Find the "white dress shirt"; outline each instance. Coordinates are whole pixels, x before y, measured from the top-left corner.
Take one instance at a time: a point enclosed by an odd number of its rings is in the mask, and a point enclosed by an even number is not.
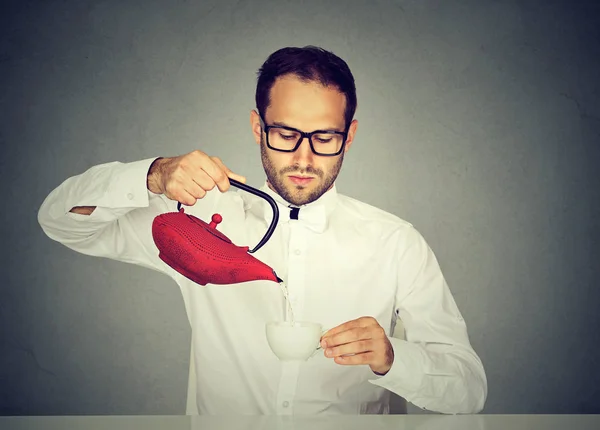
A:
[[[411,224],[395,216],[339,193],[335,186],[316,201],[300,208],[298,220],[290,220],[288,204],[264,184],[261,189],[277,201],[280,214],[279,223],[271,238],[254,256],[270,266],[287,283],[295,319],[319,322],[327,329],[363,316],[373,316],[387,333],[396,357],[389,372],[383,376],[375,375],[367,365],[345,366],[336,363],[320,351],[304,363],[280,362],[271,351],[265,338],[265,322],[285,319],[286,304],[279,284],[269,281],[254,281],[233,285],[198,285],[184,277],[160,260],[151,233],[152,220],[162,213],[177,210],[177,202],[147,190],[146,177],[153,158],[130,163],[116,162],[95,166],[82,174],[68,179],[50,193],[41,206],[38,217],[41,226],[49,237],[80,253],[107,258],[143,266],[169,275],[180,287],[191,327],[196,381],[196,401],[199,414],[344,414],[389,413],[389,391],[424,409],[451,414],[480,412],[487,396],[487,381],[481,361],[470,345],[466,326],[431,250],[424,239]],[[253,248],[264,235],[272,218],[272,209],[264,199],[232,187],[230,192],[222,193],[216,188],[192,207],[182,206],[185,212],[208,222],[214,213],[222,214],[223,221],[216,227],[238,245]],[[405,340],[391,337],[398,317],[405,328]],[[90,216],[68,212],[75,206],[97,206]]]

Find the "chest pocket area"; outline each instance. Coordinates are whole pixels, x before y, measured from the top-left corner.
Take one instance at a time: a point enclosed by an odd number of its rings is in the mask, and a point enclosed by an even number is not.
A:
[[[352,250],[340,250],[336,253],[327,253],[323,250],[312,252],[309,264],[317,266],[312,269],[307,268],[307,272],[305,296],[305,318],[321,322],[326,330],[348,321],[367,316],[374,317],[387,332],[390,327],[390,323],[394,318],[394,313],[396,278],[392,257],[384,250],[371,249],[366,251],[364,247],[361,251],[352,255]]]

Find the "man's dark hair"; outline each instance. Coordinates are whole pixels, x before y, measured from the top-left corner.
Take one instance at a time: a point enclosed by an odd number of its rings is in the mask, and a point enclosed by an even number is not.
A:
[[[270,103],[270,90],[278,77],[289,74],[295,75],[302,80],[318,82],[324,86],[332,86],[345,95],[346,99],[345,113],[344,114],[346,128],[350,124],[356,111],[357,101],[354,78],[346,62],[331,52],[315,46],[306,46],[302,48],[294,47],[283,48],[271,54],[258,71],[258,79],[255,97],[256,105],[259,113],[264,117],[265,112]]]

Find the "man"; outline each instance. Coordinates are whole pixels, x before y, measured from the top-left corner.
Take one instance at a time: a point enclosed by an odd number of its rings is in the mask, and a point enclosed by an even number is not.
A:
[[[206,221],[216,212],[224,218],[218,228],[236,244],[254,246],[263,236],[273,216],[267,201],[243,191],[229,192],[230,178],[245,182],[244,177],[229,170],[220,159],[197,150],[178,157],[158,157],[131,163],[110,163],[96,166],[66,181],[50,193],[39,210],[39,221],[47,236],[81,253],[137,264],[168,274],[180,287],[191,326],[197,409],[200,414],[356,414],[389,412],[389,392],[393,392],[420,407],[443,413],[476,413],[482,410],[487,394],[487,382],[482,363],[470,345],[466,327],[431,249],[412,225],[388,213],[338,193],[335,184],[344,156],[353,145],[358,123],[353,117],[357,106],[354,79],[345,61],[319,47],[285,48],[273,53],[260,69],[256,93],[257,110],[250,115],[252,133],[260,151],[267,180],[261,189],[277,200],[281,217],[274,234],[254,256],[270,266],[285,281],[296,320],[316,321],[329,329],[322,338],[323,351],[304,363],[280,362],[271,352],[265,338],[265,322],[284,319],[285,303],[279,286],[271,281],[253,281],[235,285],[197,285],[162,262],[151,235],[151,221],[160,214],[176,210],[179,201],[187,212]],[[398,317],[405,328],[406,340],[391,337]]]

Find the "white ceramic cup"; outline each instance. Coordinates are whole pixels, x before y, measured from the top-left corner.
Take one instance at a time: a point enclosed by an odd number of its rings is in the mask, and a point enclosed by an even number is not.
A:
[[[273,353],[282,361],[305,361],[312,356],[319,347],[320,339],[322,335],[322,326],[318,323],[303,321],[295,321],[293,326],[291,322],[275,321],[271,321],[266,324],[266,335],[268,343]]]

